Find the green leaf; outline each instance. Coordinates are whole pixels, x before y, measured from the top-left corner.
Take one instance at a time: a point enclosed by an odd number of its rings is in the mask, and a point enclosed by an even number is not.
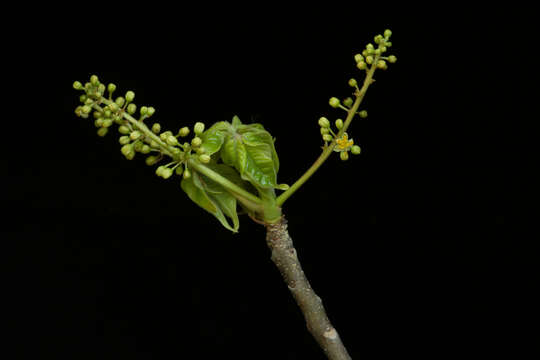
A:
[[[201,136],[202,142],[201,147],[207,155],[212,155],[220,150],[220,149],[223,144],[225,136],[227,129],[231,126],[226,122],[222,121],[215,124],[210,128],[205,131]]]
[[[236,209],[236,199],[218,184],[205,177],[195,172],[190,178],[181,180],[181,188],[185,191],[192,201],[216,217],[224,227],[236,233],[239,227],[239,221]],[[230,225],[225,216],[225,215],[232,220],[233,226]]]

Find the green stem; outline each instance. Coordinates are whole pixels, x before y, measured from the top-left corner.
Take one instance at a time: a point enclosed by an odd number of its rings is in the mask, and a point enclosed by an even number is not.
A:
[[[348,114],[344,125],[335,138],[323,151],[319,157],[305,173],[287,190],[277,197],[277,205],[280,206],[302,186],[319,168],[327,159],[333,151],[336,144],[336,139],[341,138],[349,126],[359,107],[369,87],[373,81],[373,75],[376,69],[379,58],[378,54],[374,59],[373,63],[366,76],[361,89],[355,91],[356,100],[348,111]]]
[[[204,175],[223,186],[227,190],[241,202],[249,209],[253,211],[259,212],[263,209],[261,207],[263,202],[260,198],[245,190],[239,186],[192,158],[187,160],[187,164],[198,172]]]

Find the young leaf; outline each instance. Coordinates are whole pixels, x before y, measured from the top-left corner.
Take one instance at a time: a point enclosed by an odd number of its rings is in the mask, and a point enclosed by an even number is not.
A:
[[[181,186],[191,200],[201,207],[215,216],[224,227],[236,233],[239,227],[239,221],[236,209],[236,199],[230,194],[223,189],[220,191],[215,189],[220,184],[214,184],[211,192],[206,181],[198,173],[194,172],[190,178],[181,180]],[[232,228],[225,216],[226,215],[231,219],[233,224]]]
[[[215,124],[204,132],[201,136],[202,142],[201,147],[207,155],[212,155],[220,150],[220,149],[223,144],[226,132],[231,125],[226,122],[222,121]]]

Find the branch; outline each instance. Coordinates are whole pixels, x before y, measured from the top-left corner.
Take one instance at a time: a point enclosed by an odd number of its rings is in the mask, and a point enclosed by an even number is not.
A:
[[[308,329],[324,351],[327,356],[330,360],[351,360],[351,359],[336,330],[330,322],[327,316],[320,297],[315,294],[308,281],[303,271],[291,238],[287,232],[287,220],[283,217],[278,223],[267,225],[267,234],[266,238],[267,244],[271,251],[271,258],[277,267],[301,310],[304,316]]]

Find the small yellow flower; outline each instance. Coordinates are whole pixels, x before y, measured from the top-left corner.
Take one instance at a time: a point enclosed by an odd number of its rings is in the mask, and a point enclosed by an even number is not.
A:
[[[348,139],[348,137],[347,133],[344,133],[342,137],[338,139],[336,139],[336,145],[334,149],[334,151],[342,152],[343,151],[348,151],[354,144],[354,143],[353,139]]]

